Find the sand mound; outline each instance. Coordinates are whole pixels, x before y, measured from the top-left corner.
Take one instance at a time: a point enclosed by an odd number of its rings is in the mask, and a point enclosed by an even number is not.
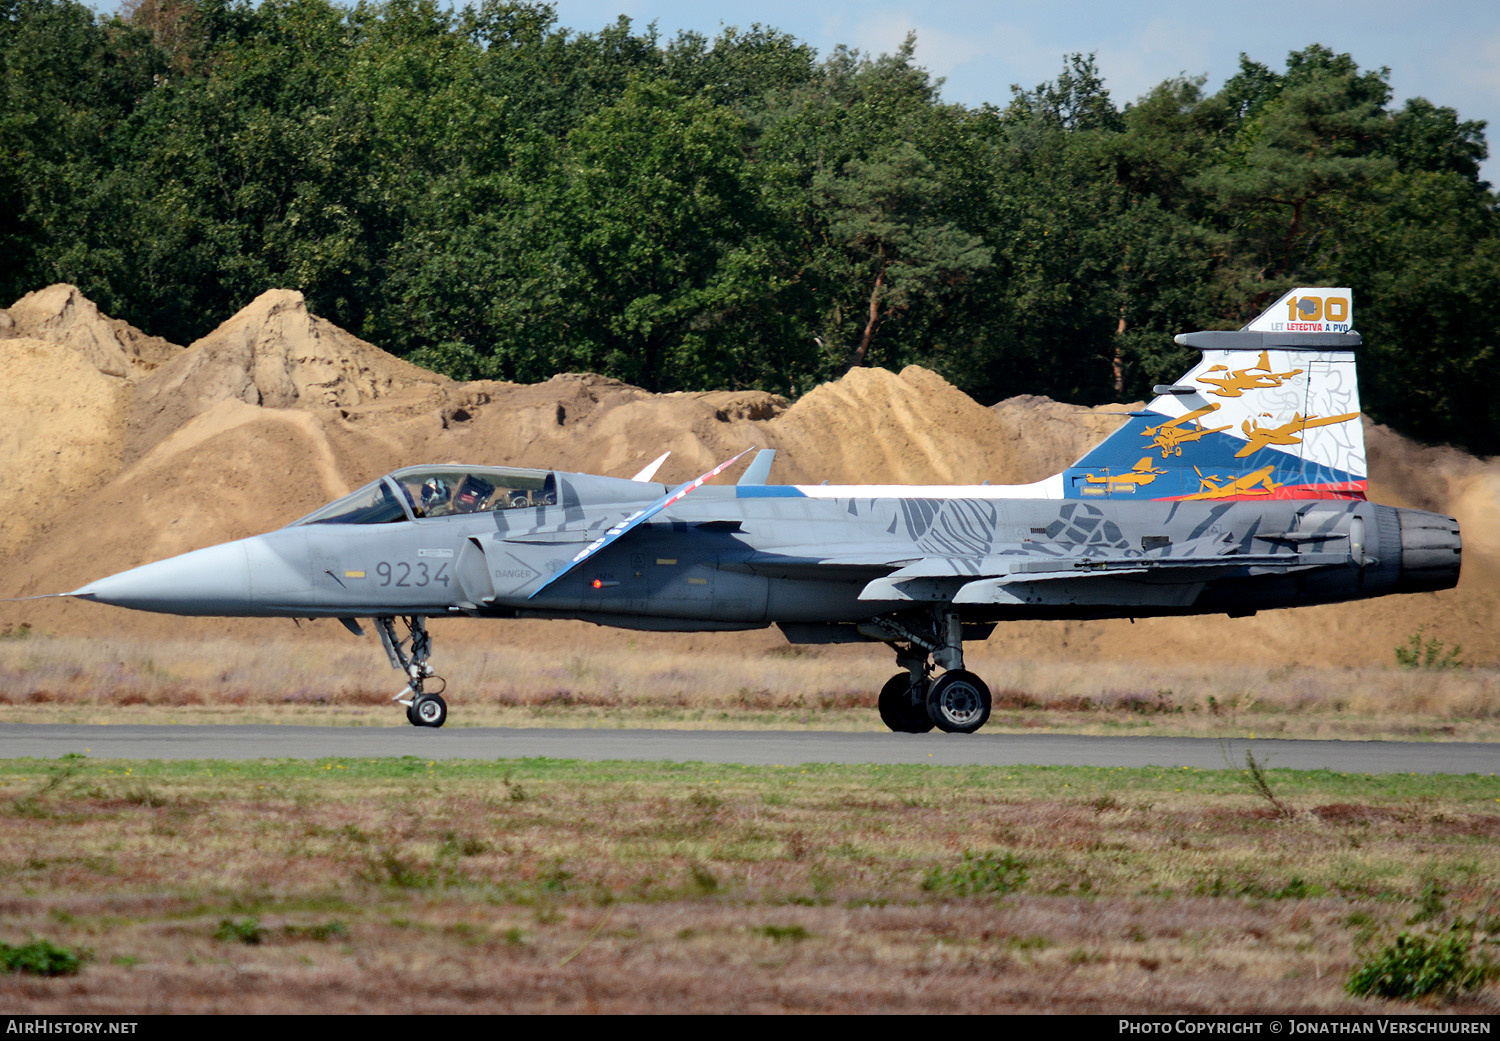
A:
[[[161,338],[147,335],[123,321],[106,316],[73,285],[56,284],[24,296],[9,308],[0,312],[0,339],[29,338],[65,345],[77,351],[102,373],[113,377],[134,378],[150,372],[179,354],[181,349]]]
[[[447,460],[563,469],[628,477],[663,451],[673,453],[658,475],[664,481],[691,479],[746,446],[767,444],[767,436],[752,416],[775,414],[786,402],[773,395],[756,392],[687,393],[655,395],[619,381],[592,374],[562,374],[535,386],[483,381],[449,386],[434,410],[379,427],[381,436],[400,446],[397,465],[418,460]],[[364,423],[352,410],[345,418],[351,430]]]
[[[780,449],[777,480],[872,484],[895,483],[929,484],[1011,482],[1018,473],[1013,451],[1005,445],[1004,430],[994,414],[929,370],[910,365],[898,375],[879,368],[855,368],[837,381],[817,387],[765,426],[772,443]]]
[[[388,410],[383,399],[343,409],[270,409],[228,397],[204,409],[153,445],[91,494],[85,508],[60,516],[46,538],[0,567],[0,595],[18,596],[76,588],[94,578],[174,554],[279,527],[395,467],[423,461],[457,461],[550,467],[629,476],[667,448],[675,453],[660,478],[671,481],[695,476],[748,443],[766,443],[746,414],[774,410],[785,403],[769,394],[682,394],[657,396],[607,377],[568,374],[532,387],[494,382],[432,385],[424,408]],[[0,625],[25,622],[49,632],[109,631],[149,637],[225,631],[266,634],[287,630],[286,621],[179,619],[132,612],[102,612],[96,605],[51,601],[0,608]],[[562,630],[545,626],[542,638],[562,638]]]
[[[270,408],[333,408],[355,406],[382,398],[415,394],[422,398],[449,381],[396,358],[308,312],[303,295],[286,289],[267,291],[140,384],[131,414],[137,451],[155,443],[192,417],[227,399]]]
[[[879,368],[854,368],[841,379],[816,388],[765,427],[772,444],[783,448],[788,470],[779,479],[829,480],[833,483],[910,483],[925,484],[1030,483],[1059,472],[1119,425],[1131,406],[1108,405],[1093,409],[1056,402],[1042,396],[1020,395],[986,409],[932,371],[910,365],[898,375]]]
[[[0,527],[0,554],[21,550],[45,527],[110,478],[118,467],[123,418],[123,389],[119,381],[103,374],[81,353],[50,342],[33,339],[0,340],[0,369],[7,377],[0,381],[0,460],[5,461],[0,486],[4,488],[6,519]]]
[[[1014,483],[1037,481],[1062,471],[1121,425],[1129,412],[1142,406],[1110,404],[1091,408],[1063,403],[1038,395],[1020,395],[995,404],[992,408],[1001,427],[1009,452],[1016,461],[1019,474]]]
[[[80,507],[59,518],[51,531],[8,567],[21,587],[7,595],[28,595],[76,588],[101,575],[280,526],[345,491],[319,417],[302,411],[265,409],[230,400],[211,407],[89,496]],[[21,605],[25,620],[47,631],[78,633],[109,632],[154,637],[233,631],[242,635],[275,632],[287,625],[245,620],[179,619],[128,612],[109,618],[94,605],[63,600]]]

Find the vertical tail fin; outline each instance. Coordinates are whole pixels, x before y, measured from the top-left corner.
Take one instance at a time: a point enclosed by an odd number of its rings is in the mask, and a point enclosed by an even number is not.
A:
[[[1175,384],[1157,387],[1155,400],[1064,472],[1066,498],[1205,499],[1286,498],[1365,498],[1367,471],[1353,350],[1362,342],[1353,329],[1351,291],[1346,288],[1298,288],[1287,293],[1240,331],[1179,334],[1177,343],[1202,350],[1201,360]]]

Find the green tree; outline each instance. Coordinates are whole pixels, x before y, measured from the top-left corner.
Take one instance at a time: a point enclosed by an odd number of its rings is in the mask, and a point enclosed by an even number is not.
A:
[[[127,26],[106,27],[87,6],[68,0],[0,0],[0,290],[10,299],[51,281],[68,280],[85,284],[107,304],[111,302],[109,288],[94,277],[96,261],[76,244],[94,240],[93,227],[118,225],[122,215],[114,189],[119,182],[112,153],[112,130],[131,114],[138,99],[149,92],[166,66],[143,35]]]
[[[814,201],[824,212],[829,240],[843,251],[851,274],[869,288],[868,306],[848,365],[864,365],[880,324],[990,265],[990,252],[981,239],[939,218],[942,184],[933,165],[911,143],[901,142],[875,161],[850,160],[838,171],[821,171],[813,178]]]
[[[698,97],[684,97],[665,82],[632,82],[618,103],[585,120],[567,139],[565,184],[556,204],[556,227],[570,253],[567,303],[578,319],[562,347],[580,367],[592,367],[653,389],[711,385],[714,376],[734,371],[718,352],[734,348],[720,337],[745,299],[756,294],[756,258],[740,249],[743,238],[761,220],[755,195],[747,187],[742,152],[745,129],[733,112]]]
[[[1242,59],[1242,77],[1251,81],[1250,87],[1232,81],[1225,89],[1226,96],[1250,95],[1246,114],[1220,160],[1197,177],[1193,185],[1215,201],[1220,226],[1235,239],[1235,256],[1219,270],[1239,285],[1292,282],[1316,274],[1343,241],[1334,217],[1340,203],[1367,193],[1373,183],[1393,171],[1395,163],[1379,151],[1390,125],[1383,108],[1389,97],[1388,70],[1361,74],[1350,58],[1315,45],[1288,57],[1288,74],[1277,79]],[[1258,304],[1274,294],[1269,286],[1254,294]]]

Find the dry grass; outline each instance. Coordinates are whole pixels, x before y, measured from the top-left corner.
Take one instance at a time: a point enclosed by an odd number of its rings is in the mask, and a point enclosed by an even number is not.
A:
[[[1349,998],[1341,989],[1364,947],[1401,929],[1442,929],[1459,919],[1500,930],[1500,782],[1493,778],[1352,778],[1271,770],[1267,777],[1292,814],[1278,817],[1238,771],[586,764],[539,760],[493,763],[394,761],[139,764],[73,759],[0,765],[0,942],[41,937],[92,952],[81,975],[56,979],[12,977],[2,984],[12,1012],[423,1011],[1350,1012],[1408,1007]],[[1500,1006],[1493,988],[1445,1009],[1495,1014]]]
[[[998,708],[990,728],[1105,733],[1364,738],[1500,739],[1500,669],[1406,670],[1381,664],[1357,670],[1300,666],[1161,666],[1026,661],[1000,658],[1000,645],[983,644],[971,651],[968,666],[990,682]],[[894,670],[883,647],[794,648],[773,643],[752,654],[667,646],[656,640],[562,648],[472,642],[472,626],[469,643],[443,636],[435,662],[450,681],[451,725],[561,726],[796,727],[879,730],[875,693]],[[163,641],[45,637],[0,640],[0,721],[103,722],[298,722],[361,725],[405,725],[390,699],[401,684],[374,641],[291,633],[271,644],[234,639]]]

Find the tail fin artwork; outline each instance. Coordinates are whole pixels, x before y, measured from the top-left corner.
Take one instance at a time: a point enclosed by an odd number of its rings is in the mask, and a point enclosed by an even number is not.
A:
[[[1064,495],[1068,498],[1205,500],[1210,499],[1365,499],[1368,476],[1353,353],[1362,340],[1353,330],[1352,293],[1346,288],[1302,288],[1291,290],[1242,330],[1185,333],[1175,338],[1179,344],[1200,349],[1203,357],[1177,384],[1156,387],[1156,399],[1064,472]]]

